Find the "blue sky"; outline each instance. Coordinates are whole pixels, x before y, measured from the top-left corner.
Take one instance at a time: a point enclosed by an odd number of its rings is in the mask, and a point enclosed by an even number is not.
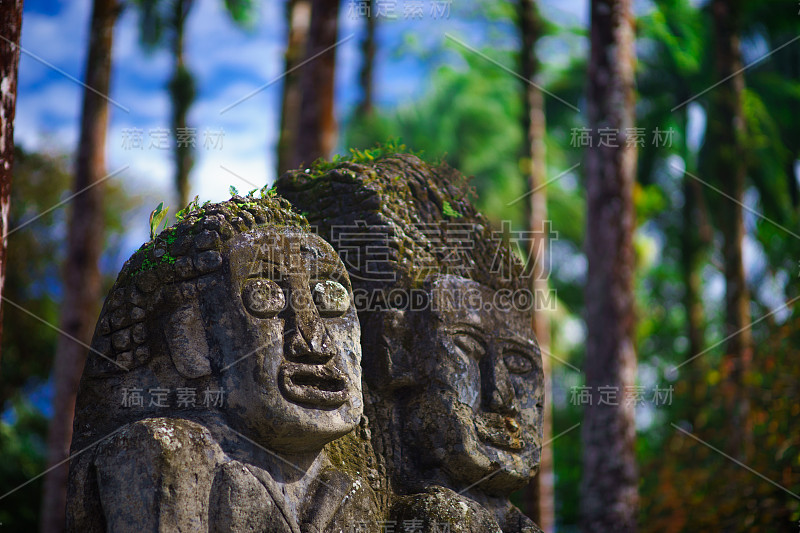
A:
[[[190,113],[190,124],[197,129],[197,159],[192,176],[192,195],[216,201],[227,197],[229,184],[246,191],[254,187],[221,168],[225,167],[250,182],[260,186],[273,180],[280,105],[280,80],[220,115],[221,110],[262,86],[281,76],[286,33],[283,2],[260,2],[256,24],[248,32],[234,25],[223,9],[222,0],[197,0],[188,22],[187,61],[197,78],[198,98]],[[91,3],[87,0],[58,1],[28,0],[25,5],[20,66],[15,141],[27,149],[72,153],[77,143],[79,117],[83,87],[55,69],[82,80]],[[107,151],[108,173],[130,165],[118,178],[140,189],[170,198],[172,167],[170,150],[156,147],[159,129],[169,129],[169,102],[164,88],[170,73],[170,59],[166,51],[144,52],[138,42],[138,19],[135,10],[126,9],[115,30],[113,79],[110,98],[120,106],[112,106]],[[433,0],[423,0],[424,18],[413,20],[404,19],[404,0],[393,1],[397,19],[379,18],[379,45],[376,80],[379,105],[393,107],[409,103],[422,94],[430,67],[408,53],[412,41],[417,49],[433,51],[445,48],[445,32],[451,32],[468,42],[478,44],[484,33],[480,5],[464,0],[452,0],[450,17],[434,19],[430,13]],[[356,101],[362,21],[351,15],[351,1],[343,0],[340,18],[340,38],[352,37],[337,49],[337,115],[341,124]],[[584,0],[544,1],[544,15],[568,24],[585,26],[589,3]],[[143,150],[129,147],[135,128],[142,131]],[[546,45],[552,54],[565,54],[569,48],[555,42]],[[211,145],[204,147],[207,131]]]

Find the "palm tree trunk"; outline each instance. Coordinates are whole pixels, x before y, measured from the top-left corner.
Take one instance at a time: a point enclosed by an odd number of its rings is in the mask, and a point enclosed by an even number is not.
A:
[[[702,194],[695,182],[689,177],[685,175],[683,186],[684,199],[682,235],[682,271],[685,288],[684,304],[687,318],[688,357],[692,357],[702,351],[704,346],[704,326],[705,320],[702,302],[700,268],[703,264],[702,257],[702,246],[707,243],[701,234],[702,227],[699,213]]]
[[[728,440],[730,453],[744,461],[749,453],[751,436],[748,426],[749,403],[745,389],[747,376],[752,360],[752,340],[750,330],[749,296],[745,276],[743,258],[744,222],[742,205],[744,194],[746,166],[741,157],[745,153],[743,100],[744,82],[739,34],[742,0],[714,0],[711,5],[714,27],[716,76],[727,81],[714,89],[709,124],[708,141],[712,147],[711,160],[712,177],[718,180],[721,189],[734,201],[723,199],[720,208],[720,228],[723,238],[724,275],[726,282],[725,306],[726,310],[726,337],[732,335],[727,343],[723,366],[723,394],[727,412],[730,417],[732,434]]]
[[[535,297],[543,298],[548,291],[547,273],[545,269],[549,233],[545,228],[547,213],[546,189],[542,186],[546,182],[545,121],[543,94],[540,89],[531,83],[523,83],[523,111],[522,126],[526,136],[523,157],[527,164],[527,186],[530,193],[528,208],[528,230],[532,232],[530,256],[532,263],[532,290]],[[544,446],[541,452],[539,472],[526,490],[526,505],[528,513],[545,533],[551,533],[555,528],[553,457],[551,446]],[[518,20],[522,43],[520,58],[520,73],[523,78],[532,82],[536,79],[539,66],[535,51],[536,44],[541,34],[541,22],[537,8],[533,0],[518,0]],[[546,309],[535,309],[533,317],[533,329],[542,352],[542,360],[545,388],[545,398],[543,416],[543,442],[549,441],[552,435],[551,383],[552,379],[549,355],[550,333],[550,321]]]
[[[186,19],[193,4],[193,0],[180,0],[175,2],[174,25],[175,32],[173,44],[174,72],[169,86],[173,114],[172,129],[176,136],[175,163],[175,184],[179,209],[187,205],[189,200],[189,174],[193,164],[193,154],[192,143],[186,140],[192,136],[181,139],[180,132],[187,133],[187,116],[195,95],[193,78],[186,66],[184,56],[184,32]]]
[[[335,146],[337,130],[334,114],[335,49],[331,49],[337,41],[339,0],[312,0],[310,26],[306,58],[310,58],[321,54],[302,67],[300,80],[301,102],[299,113],[298,131],[304,134],[295,136],[293,160],[289,162],[293,168],[303,163],[309,164],[319,158],[330,158]]]
[[[300,72],[292,70],[305,58],[307,45],[311,14],[311,0],[288,0],[287,8],[288,41],[285,56],[285,75],[283,79],[283,89],[280,132],[277,154],[277,177],[287,170],[297,167],[299,163],[294,163],[293,157],[295,145],[301,100],[301,94],[299,84]]]
[[[89,343],[97,316],[101,294],[99,264],[103,231],[103,177],[105,173],[105,148],[108,120],[108,101],[90,90],[85,90],[75,174],[74,192],[87,189],[72,200],[68,230],[67,256],[64,268],[64,291],[60,327],[67,334],[85,343]],[[54,399],[53,413],[48,436],[48,464],[51,469],[45,477],[42,510],[41,531],[48,533],[63,531],[65,524],[65,513],[68,463],[56,466],[67,458],[72,434],[72,424],[77,391],[86,356],[86,349],[64,334],[58,339],[53,372]],[[110,85],[113,29],[120,7],[116,0],[95,0],[92,14],[85,80],[87,85],[102,94],[108,94]]]
[[[591,0],[591,49],[587,103],[590,129],[595,133],[601,128],[612,128],[620,133],[614,146],[599,146],[597,135],[586,155],[587,221],[585,248],[588,264],[586,291],[587,340],[585,369],[587,386],[592,391],[592,404],[586,407],[582,429],[583,449],[583,477],[581,487],[581,527],[586,532],[630,532],[637,530],[638,479],[634,447],[635,433],[634,404],[625,400],[625,395],[636,382],[636,357],[634,345],[634,301],[633,286],[635,262],[632,242],[635,222],[633,202],[633,190],[636,172],[636,143],[626,143],[625,131],[634,126],[634,74],[635,60],[632,0]],[[608,386],[616,393],[616,399],[601,398],[599,387]]]
[[[682,210],[681,245],[681,270],[684,288],[684,308],[686,313],[688,346],[687,360],[702,352],[705,346],[705,315],[702,297],[701,271],[706,262],[706,250],[713,238],[703,194],[700,183],[693,179],[689,173],[695,171],[686,137],[688,132],[688,110],[683,113],[682,122],[683,139],[682,154],[686,167],[686,172],[683,178],[683,188],[684,202]],[[705,370],[706,366],[701,358],[693,360],[691,368],[686,369],[687,387],[694,402],[702,402],[705,391]],[[680,97],[679,101],[685,101],[692,96],[688,94]]]
[[[376,48],[376,42],[375,38],[377,21],[375,0],[370,0],[368,14],[366,18],[366,33],[364,41],[362,45],[362,52],[363,64],[360,73],[360,83],[362,91],[362,99],[359,104],[356,115],[363,117],[369,115],[372,111],[374,103],[373,98],[374,76],[374,67]]]
[[[17,89],[18,71],[23,4],[23,0],[8,1],[0,11],[0,23],[3,39],[0,43],[0,129],[0,294],[2,297],[5,280],[7,258],[7,238],[14,153],[14,140],[13,136]],[[0,336],[2,336],[2,308],[0,304]]]
[[[531,170],[528,178],[529,190],[534,191],[530,196],[528,223],[532,232],[531,247],[532,256],[536,261],[533,265],[533,279],[532,288],[536,302],[548,301],[549,284],[545,267],[548,263],[548,240],[550,232],[547,223],[547,202],[546,191],[543,186],[546,180],[545,144],[545,118],[542,92],[536,88],[529,90],[531,121],[528,140],[531,144]],[[541,452],[539,472],[530,486],[534,489],[529,500],[533,518],[545,533],[555,531],[555,506],[553,450],[552,446],[544,446]],[[552,437],[552,373],[550,357],[550,319],[547,309],[536,307],[533,316],[533,329],[542,352],[542,362],[545,390],[545,397],[543,413],[543,442],[549,442]]]

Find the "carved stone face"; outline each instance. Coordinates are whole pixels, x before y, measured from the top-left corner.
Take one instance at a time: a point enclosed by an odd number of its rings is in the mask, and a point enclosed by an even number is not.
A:
[[[226,410],[233,426],[248,437],[271,449],[288,453],[312,451],[352,430],[358,423],[362,414],[360,328],[352,302],[350,283],[343,264],[330,245],[317,236],[292,227],[265,227],[232,238],[224,256],[227,260],[227,302],[221,302],[232,311],[220,315],[219,326],[238,333],[223,346],[222,383],[228,395]]]
[[[504,302],[495,291],[473,281],[455,276],[440,276],[431,286],[431,308],[423,319],[415,349],[425,389],[410,402],[409,409],[422,424],[414,422],[405,426],[418,450],[426,450],[424,462],[444,470],[456,489],[477,483],[500,467],[500,471],[480,483],[479,487],[486,492],[509,493],[525,485],[537,471],[541,446],[543,381],[540,352],[531,328],[529,314],[497,305]]]

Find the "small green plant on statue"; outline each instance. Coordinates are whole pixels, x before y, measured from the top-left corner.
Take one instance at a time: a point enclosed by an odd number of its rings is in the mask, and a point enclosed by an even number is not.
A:
[[[164,202],[161,202],[156,209],[152,211],[149,218],[150,234],[150,240],[154,239],[156,235],[158,230],[158,226],[164,221],[164,230],[166,227],[167,221],[165,220],[169,208],[164,208]]]

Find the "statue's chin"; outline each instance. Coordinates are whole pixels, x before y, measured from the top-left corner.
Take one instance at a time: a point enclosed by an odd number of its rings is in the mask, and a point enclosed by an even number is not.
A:
[[[268,450],[286,454],[308,453],[321,450],[326,444],[349,433],[358,425],[362,412],[360,404],[354,405],[349,396],[336,409],[328,405],[315,407],[317,398],[309,398],[302,394],[302,389],[298,392],[305,401],[302,405],[282,396],[279,404],[273,401],[270,405],[263,405],[259,409],[250,404],[245,412],[230,412],[234,416],[229,419],[232,427],[247,438]],[[273,413],[268,419],[264,413]]]
[[[503,421],[486,424],[487,413],[475,416],[475,422],[472,427],[466,426],[461,430],[461,445],[453,448],[463,451],[446,456],[445,469],[456,487],[463,488],[473,486],[479,490],[490,494],[507,495],[526,486],[537,471],[539,455],[535,451],[533,439],[526,438],[526,433],[513,424],[505,425],[504,417],[500,417]],[[494,419],[489,412],[489,420]],[[503,423],[502,429],[498,423]]]
[[[451,456],[445,469],[453,480],[455,486],[460,488],[473,487],[480,491],[504,495],[509,494],[526,486],[535,472],[530,469],[534,465],[527,464],[523,455],[507,451],[481,442],[480,445],[472,448],[471,453],[458,454]]]
[[[336,420],[336,423],[329,423],[312,427],[307,426],[281,438],[275,438],[275,434],[262,436],[258,439],[252,439],[271,451],[287,455],[318,452],[328,443],[341,437],[352,431],[358,424]]]

